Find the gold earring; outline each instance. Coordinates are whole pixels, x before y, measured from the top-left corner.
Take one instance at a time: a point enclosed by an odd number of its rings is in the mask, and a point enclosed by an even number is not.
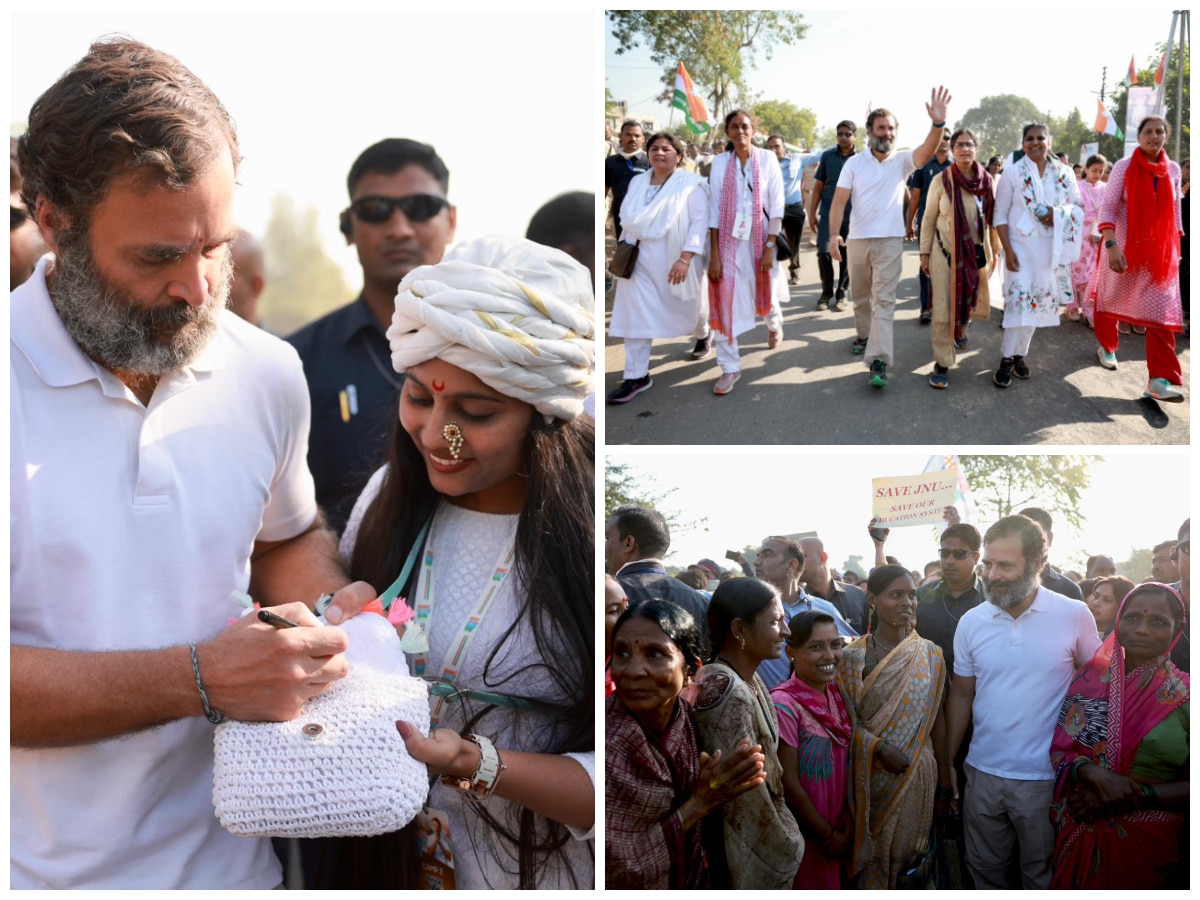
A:
[[[451,456],[456,461],[460,459],[461,450],[464,440],[460,426],[455,423],[451,422],[445,424],[442,430],[442,436],[447,442]]]

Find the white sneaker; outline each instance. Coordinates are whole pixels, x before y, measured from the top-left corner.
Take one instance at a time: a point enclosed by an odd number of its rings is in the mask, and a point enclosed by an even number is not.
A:
[[[1164,378],[1155,378],[1150,380],[1144,396],[1164,402],[1183,402],[1185,396],[1178,389]]]

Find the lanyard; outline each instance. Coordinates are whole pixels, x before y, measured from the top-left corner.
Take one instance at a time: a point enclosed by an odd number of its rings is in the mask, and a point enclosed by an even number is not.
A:
[[[502,550],[492,575],[487,582],[473,612],[466,618],[457,641],[444,661],[439,681],[452,686],[460,673],[472,641],[510,571],[515,552],[514,545]],[[435,599],[433,594],[434,556],[431,539],[423,560],[425,581],[423,594],[416,604],[416,620],[427,633]],[[414,656],[414,675],[424,677],[428,662],[427,654],[423,652]],[[448,697],[439,695],[431,714],[431,724],[436,725]]]

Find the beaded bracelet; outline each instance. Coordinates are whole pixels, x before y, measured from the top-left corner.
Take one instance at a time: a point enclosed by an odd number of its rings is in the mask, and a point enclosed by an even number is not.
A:
[[[201,679],[196,642],[192,642],[189,646],[191,661],[196,684],[201,700],[206,719],[215,725],[225,721],[224,715],[212,708]]]

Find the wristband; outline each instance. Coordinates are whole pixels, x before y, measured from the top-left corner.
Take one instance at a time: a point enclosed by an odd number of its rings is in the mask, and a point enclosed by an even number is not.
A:
[[[946,122],[944,121],[939,123],[935,122],[931,123],[931,128],[940,128],[945,129]]]
[[[446,775],[441,776],[442,783],[464,792],[474,794],[485,799],[490,797],[494,791],[500,777],[507,768],[502,762],[498,753],[491,740],[482,735],[470,734],[461,736],[466,740],[473,742],[480,748],[480,761],[473,775],[469,777]]]
[[[202,683],[197,652],[197,642],[192,642],[189,646],[192,669],[206,719],[215,725],[220,724],[225,721],[224,715],[211,707],[209,699]]]
[[[1157,804],[1158,798],[1156,791],[1151,785],[1139,782],[1139,786],[1142,796],[1140,805],[1144,807],[1149,807],[1153,804]]]
[[[1105,245],[1106,249],[1110,249],[1118,245],[1115,240],[1106,240]]]

